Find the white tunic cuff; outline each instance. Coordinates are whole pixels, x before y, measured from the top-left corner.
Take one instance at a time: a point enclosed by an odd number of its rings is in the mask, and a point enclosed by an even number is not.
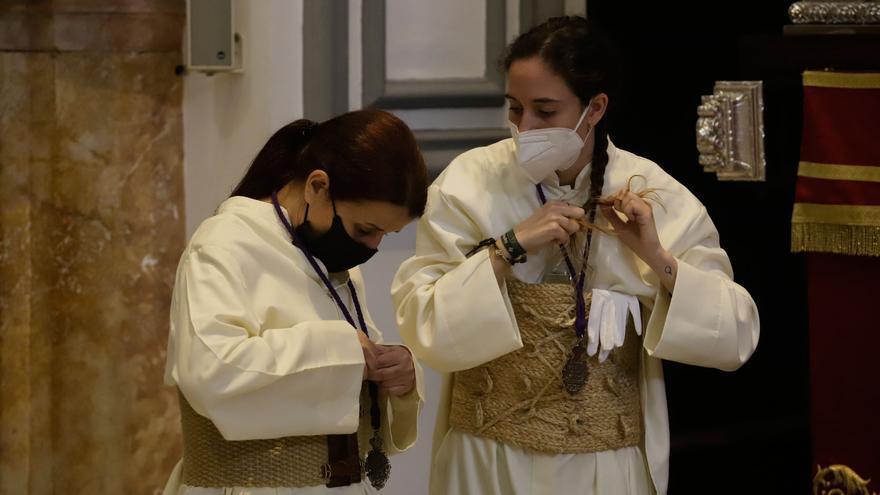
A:
[[[438,335],[447,335],[443,339],[449,348],[441,350],[452,355],[449,359],[435,360],[428,363],[440,371],[449,372],[468,369],[492,360],[522,347],[522,343],[511,312],[499,286],[489,258],[488,250],[482,250],[437,280],[434,290],[434,309]]]
[[[423,369],[413,356],[413,362],[415,373],[415,384],[412,390],[406,394],[399,397],[383,394],[386,408],[385,420],[387,427],[387,435],[385,439],[385,444],[390,454],[406,451],[414,445],[417,439],[418,425],[418,416],[424,403],[425,398]]]
[[[751,298],[746,291],[730,280],[713,273],[699,269],[679,259],[676,283],[671,297],[665,289],[659,289],[646,332],[644,346],[650,356],[693,365],[716,368],[728,371],[735,370],[748,360],[757,343],[758,335],[757,311]]]

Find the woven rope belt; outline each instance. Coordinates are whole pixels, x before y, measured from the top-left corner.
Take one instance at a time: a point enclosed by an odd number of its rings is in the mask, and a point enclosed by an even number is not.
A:
[[[179,397],[184,447],[182,480],[185,485],[203,487],[305,487],[326,485],[333,475],[328,459],[328,435],[292,436],[273,439],[234,441],[225,440],[212,422],[194,411],[181,393]],[[369,416],[362,405],[360,424],[357,443],[360,447],[358,459],[363,460],[370,433]],[[360,470],[360,479],[364,479],[362,461],[353,471]],[[365,396],[362,391],[362,404]]]
[[[588,380],[580,392],[573,396],[564,391],[560,373],[576,339],[573,328],[574,308],[571,286],[566,284],[526,284],[510,279],[507,286],[523,343],[522,348],[478,367],[455,373],[449,423],[458,430],[535,451],[551,453],[574,453],[595,452],[637,445],[641,439],[641,419],[638,377],[641,343],[635,332],[628,329],[624,346],[614,350],[601,365],[596,357],[588,358]]]

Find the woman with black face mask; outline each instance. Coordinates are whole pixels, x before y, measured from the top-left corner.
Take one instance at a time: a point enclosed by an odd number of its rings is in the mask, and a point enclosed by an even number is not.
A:
[[[233,194],[195,232],[181,259],[174,290],[165,382],[178,387],[185,451],[164,492],[177,495],[250,494],[361,494],[383,486],[389,475],[388,454],[409,448],[415,441],[418,413],[422,403],[420,370],[405,347],[384,344],[367,310],[362,277],[358,267],[375,254],[384,235],[398,231],[424,211],[426,200],[426,168],[412,133],[400,119],[376,109],[348,113],[320,124],[298,119],[275,133],[261,150]]]

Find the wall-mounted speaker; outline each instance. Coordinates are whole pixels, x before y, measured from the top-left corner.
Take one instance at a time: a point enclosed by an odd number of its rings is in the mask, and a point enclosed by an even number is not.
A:
[[[242,69],[241,52],[241,38],[235,30],[232,0],[187,0],[187,14],[185,58],[187,69],[212,74],[218,72],[236,72]]]

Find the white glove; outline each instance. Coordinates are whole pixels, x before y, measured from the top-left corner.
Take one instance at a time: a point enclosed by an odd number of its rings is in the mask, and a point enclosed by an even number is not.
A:
[[[616,347],[620,347],[624,344],[627,325],[627,319],[630,314],[632,315],[636,332],[641,335],[641,320],[638,299],[634,296],[602,289],[593,289],[589,318],[587,328],[587,351],[589,356],[594,356],[598,351],[600,362],[604,362],[611,351]]]

